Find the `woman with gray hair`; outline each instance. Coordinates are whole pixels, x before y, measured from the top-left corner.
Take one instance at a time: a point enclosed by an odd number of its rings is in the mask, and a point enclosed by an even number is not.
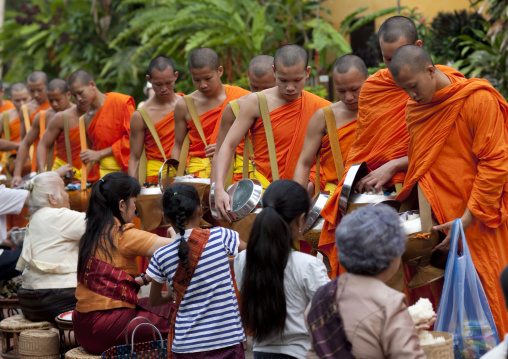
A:
[[[398,270],[407,240],[396,211],[385,205],[361,207],[342,219],[336,231],[336,242],[339,262],[347,271],[329,284],[320,288],[307,308],[306,315],[307,324],[313,340],[313,349],[306,358],[321,357],[333,351],[338,342],[336,333],[328,340],[332,331],[343,331],[343,349],[349,347],[353,356],[359,358],[426,358],[420,347],[416,327],[407,309],[406,295],[389,287],[385,284]]]
[[[26,232],[21,255],[16,268],[22,272],[22,286],[18,291],[20,306],[25,317],[32,321],[54,321],[55,316],[74,309],[76,303],[75,292],[77,284],[77,262],[79,241],[85,230],[85,213],[70,210],[69,197],[65,190],[63,181],[56,172],[44,172],[27,181],[24,186],[29,192],[29,208],[31,216]]]

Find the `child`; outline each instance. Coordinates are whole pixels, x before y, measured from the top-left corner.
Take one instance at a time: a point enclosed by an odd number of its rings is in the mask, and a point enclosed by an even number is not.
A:
[[[269,185],[263,197],[263,210],[255,219],[249,238],[247,250],[236,256],[234,263],[235,276],[242,293],[242,317],[246,331],[254,334],[254,358],[305,358],[311,346],[310,337],[305,326],[304,311],[317,289],[329,281],[325,265],[317,258],[294,250],[296,241],[301,238],[301,229],[305,223],[310,204],[306,190],[297,183],[289,180],[278,180]]]
[[[194,187],[184,184],[174,184],[165,190],[162,201],[165,218],[169,221],[179,234],[173,243],[156,251],[151,260],[147,273],[153,280],[150,295],[151,305],[162,305],[172,301],[172,295],[161,293],[164,282],[168,279],[169,285],[175,294],[177,313],[171,324],[168,342],[168,351],[172,350],[174,358],[245,358],[241,342],[246,341],[241,322],[227,255],[235,255],[246,246],[239,238],[238,233],[225,228],[217,227],[207,230],[199,228],[202,211],[199,195]]]

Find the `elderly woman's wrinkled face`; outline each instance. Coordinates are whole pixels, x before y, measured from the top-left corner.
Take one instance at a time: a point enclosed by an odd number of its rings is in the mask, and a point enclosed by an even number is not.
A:
[[[70,208],[69,196],[67,192],[65,190],[65,186],[63,181],[59,176],[55,181],[58,187],[56,191],[55,190],[55,195],[50,195],[49,202],[52,208]]]

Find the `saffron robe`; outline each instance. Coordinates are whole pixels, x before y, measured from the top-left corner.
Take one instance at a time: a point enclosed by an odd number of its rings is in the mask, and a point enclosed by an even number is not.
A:
[[[34,150],[33,155],[34,153],[34,158],[31,159],[32,169],[31,167],[32,172],[37,172],[36,154],[38,145],[40,140],[41,134],[40,135],[34,142],[33,145]],[[29,116],[31,126],[35,117],[40,111],[46,110],[50,108],[49,100],[48,102],[47,100],[44,104],[40,105],[38,109],[33,113]],[[46,124],[50,121],[49,120],[48,118]],[[26,129],[27,133],[29,129]]]
[[[13,120],[9,122],[10,137],[10,141],[18,143],[21,141],[20,122],[20,118],[18,117]],[[18,150],[13,150],[12,149],[11,154],[16,154]],[[5,136],[3,133],[2,137],[5,138]]]
[[[80,156],[81,148],[80,142],[79,125],[69,129],[69,137],[71,149],[72,163],[73,168],[76,169],[81,170],[82,164]],[[63,130],[57,137],[55,141],[55,154],[56,158],[61,160],[65,163],[67,163],[67,152],[65,142],[65,134]]]
[[[486,80],[474,79],[461,79],[435,93],[431,103],[420,105],[410,99],[406,111],[406,119],[410,135],[409,153],[409,166],[403,189],[396,198],[402,200],[406,198],[417,182],[430,203],[434,216],[440,224],[462,217],[467,206],[475,218],[465,233],[473,261],[488,299],[500,338],[508,331],[508,315],[499,281],[499,275],[508,263],[508,225],[506,221],[508,215],[508,103]]]
[[[88,127],[87,133],[92,143],[92,150],[97,151],[107,148],[112,147],[114,159],[122,170],[126,170],[128,167],[130,152],[129,136],[130,130],[130,119],[132,114],[135,110],[135,104],[134,99],[130,96],[118,93],[106,93],[106,99],[103,105],[97,112]],[[98,180],[98,172],[90,175],[90,181]]]
[[[388,69],[382,69],[367,79],[362,86],[359,98],[359,108],[355,138],[346,161],[344,176],[340,181],[339,185],[321,212],[321,214],[325,220],[321,234],[319,245],[320,249],[327,255],[332,267],[332,278],[338,273],[339,266],[335,244],[335,230],[342,216],[339,210],[339,199],[344,179],[351,166],[365,161],[370,171],[374,170],[392,160],[406,156],[409,143],[409,135],[405,120],[405,109],[409,97],[404,91],[397,87]],[[389,186],[404,181],[405,172],[399,172],[385,185]],[[457,76],[463,76],[452,68],[438,65],[439,70],[445,73],[451,73]]]
[[[306,91],[302,91],[302,96],[291,102],[277,108],[270,112],[270,116],[273,132],[280,179],[292,179],[302,148],[307,128],[308,123],[313,114],[319,109],[330,105],[330,102],[318,96]],[[272,176],[269,156],[268,151],[268,145],[262,119],[260,116],[254,123],[250,130],[250,134],[254,150],[254,161],[256,165],[256,170],[269,181],[272,182]]]

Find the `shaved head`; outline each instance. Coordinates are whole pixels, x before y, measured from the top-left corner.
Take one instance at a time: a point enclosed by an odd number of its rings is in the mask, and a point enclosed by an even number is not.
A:
[[[351,54],[347,54],[342,56],[338,59],[334,63],[332,72],[337,72],[341,74],[345,74],[349,72],[353,68],[357,69],[366,79],[369,76],[367,68],[363,60],[359,57],[355,55]]]
[[[253,76],[259,78],[261,78],[272,72],[272,66],[274,62],[274,57],[269,55],[258,55],[254,57],[251,61],[249,65],[248,72],[249,76]]]
[[[307,53],[304,48],[298,45],[292,44],[287,45],[283,46],[276,51],[274,58],[274,63],[275,69],[279,65],[286,67],[290,67],[298,65],[303,63],[303,69],[307,68],[308,64],[308,57]]]
[[[16,92],[28,91],[27,87],[24,83],[20,82],[17,82],[12,85],[10,89],[11,93]]]
[[[68,88],[67,83],[66,81],[62,79],[57,78],[52,80],[51,80],[48,85],[48,91],[54,91],[58,90],[63,94],[67,93],[68,92]]]
[[[386,43],[391,44],[397,42],[400,38],[405,38],[409,44],[414,44],[418,39],[418,35],[416,27],[413,21],[407,17],[401,16],[395,16],[388,19],[383,23],[379,29],[378,35],[379,39]]]
[[[48,81],[47,79],[47,75],[44,72],[40,71],[34,71],[28,76],[27,81],[29,83],[34,83],[41,82],[47,85]]]
[[[151,78],[152,72],[154,69],[160,72],[164,72],[166,69],[170,68],[174,71],[174,67],[175,69],[174,63],[170,58],[163,56],[158,56],[151,60],[151,61],[148,68],[148,74]]]
[[[411,72],[415,73],[418,72],[424,72],[428,65],[434,66],[433,62],[429,54],[422,48],[418,46],[414,45],[405,45],[398,48],[394,54],[391,61],[390,66],[390,70],[392,74],[393,78],[397,78],[399,74],[403,67],[407,66]]]
[[[77,82],[81,84],[87,85],[94,80],[93,76],[88,72],[86,70],[80,69],[71,74],[71,75],[68,80],[68,85],[69,87],[73,84]]]
[[[219,62],[219,58],[217,54],[213,49],[209,48],[200,48],[192,51],[189,57],[188,61],[188,65],[190,70],[197,69],[203,69],[207,67],[213,70],[217,71],[220,65]]]

